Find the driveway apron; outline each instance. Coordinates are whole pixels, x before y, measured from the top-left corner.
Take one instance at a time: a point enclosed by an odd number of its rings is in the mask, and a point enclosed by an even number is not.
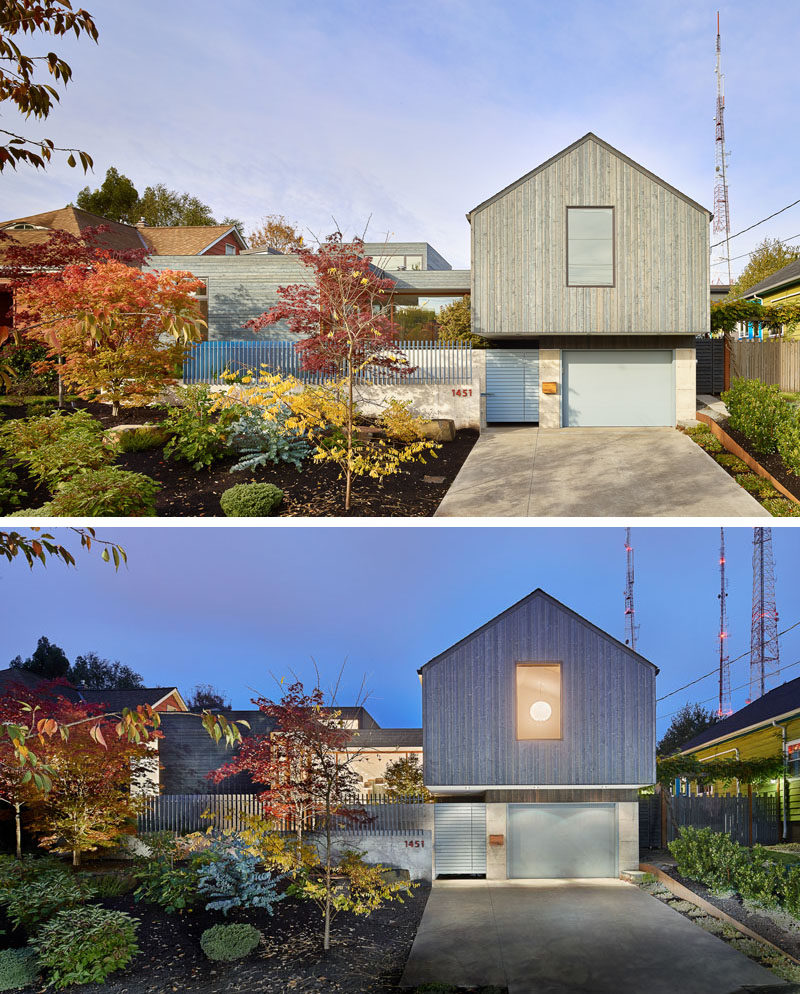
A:
[[[726,473],[711,457],[681,432],[670,428],[598,428],[542,429],[534,427],[485,428],[437,511],[435,516],[630,517],[672,516],[687,517],[770,517],[767,511]]]
[[[634,885],[615,880],[480,881],[476,880],[435,881],[401,981],[402,988],[438,982],[458,986],[506,985],[510,994],[676,994],[732,994],[747,991],[794,989],[779,978]]]

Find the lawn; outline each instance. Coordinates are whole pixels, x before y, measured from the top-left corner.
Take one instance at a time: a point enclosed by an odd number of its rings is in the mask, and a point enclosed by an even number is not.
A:
[[[146,476],[160,484],[155,499],[155,514],[161,517],[224,516],[219,501],[224,491],[236,484],[251,482],[274,484],[283,492],[283,500],[272,514],[283,517],[344,516],[344,485],[336,465],[315,463],[310,457],[303,460],[302,471],[287,462],[268,463],[251,471],[230,472],[239,457],[226,449],[206,467],[195,469],[189,461],[166,458],[163,442],[139,451],[120,452],[113,461],[114,467]],[[478,430],[459,430],[454,440],[443,444],[423,462],[404,463],[400,472],[379,480],[366,476],[354,478],[351,516],[432,517],[478,437]],[[123,409],[118,419],[111,416],[109,405],[72,400],[67,411],[85,410],[105,429],[124,424],[163,423],[169,411],[155,406]],[[17,465],[17,502],[5,491],[0,477],[0,513],[39,508],[51,499],[52,490],[37,481]],[[0,405],[0,419],[7,423],[54,410],[52,404],[38,397],[29,404],[9,402],[18,399],[5,397]],[[11,468],[11,459],[7,456],[0,469]]]

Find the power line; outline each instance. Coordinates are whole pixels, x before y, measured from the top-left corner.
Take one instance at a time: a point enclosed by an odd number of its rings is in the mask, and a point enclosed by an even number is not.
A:
[[[719,246],[738,236],[747,232],[800,203],[800,198],[792,203],[762,219],[739,232],[711,245],[710,248],[714,248]]]
[[[669,693],[657,698],[657,703],[677,694],[709,677],[718,675],[718,666],[716,668]],[[777,637],[781,637],[795,628],[800,627],[800,620],[792,625],[778,633]],[[749,650],[730,660],[730,664],[750,655],[751,650]]]
[[[733,261],[752,255],[755,250],[751,250],[735,257],[732,257],[728,260],[727,257],[719,257],[715,260],[715,264],[726,261]],[[796,238],[800,238],[800,233],[785,239],[777,240],[778,244],[787,244]]]

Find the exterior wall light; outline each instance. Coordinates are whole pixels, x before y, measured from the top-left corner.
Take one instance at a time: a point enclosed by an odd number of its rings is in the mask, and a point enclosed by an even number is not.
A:
[[[530,708],[530,715],[533,720],[539,722],[547,721],[552,716],[552,708],[550,704],[545,701],[535,701]]]

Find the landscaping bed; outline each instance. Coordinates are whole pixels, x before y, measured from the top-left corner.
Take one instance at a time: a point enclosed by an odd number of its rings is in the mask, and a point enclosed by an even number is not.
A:
[[[789,471],[784,464],[782,458],[777,453],[763,454],[756,452],[748,438],[740,431],[730,425],[729,419],[720,422],[720,427],[751,457],[776,480],[800,501],[800,477]]]
[[[120,453],[112,463],[117,468],[145,475],[162,485],[155,496],[155,515],[165,517],[223,517],[219,499],[224,491],[237,484],[254,482],[274,484],[284,492],[283,501],[272,514],[287,517],[312,516],[344,516],[344,482],[339,477],[339,468],[331,463],[319,464],[306,458],[301,472],[287,462],[270,463],[253,471],[228,472],[239,457],[231,455],[215,461],[207,468],[194,469],[188,461],[165,458],[163,446],[138,451]],[[433,515],[479,436],[478,430],[461,429],[452,442],[445,442],[426,461],[405,463],[400,472],[379,480],[364,476],[353,479],[352,506],[348,516],[380,516],[425,517]],[[67,410],[85,410],[106,429],[125,424],[162,423],[168,415],[161,407],[125,407],[118,418],[113,418],[109,405],[76,401]],[[19,507],[37,509],[50,499],[50,492],[28,476],[24,469],[17,468],[18,485],[23,494]],[[26,417],[31,411],[24,406],[7,404],[0,407],[0,417],[6,421]]]

